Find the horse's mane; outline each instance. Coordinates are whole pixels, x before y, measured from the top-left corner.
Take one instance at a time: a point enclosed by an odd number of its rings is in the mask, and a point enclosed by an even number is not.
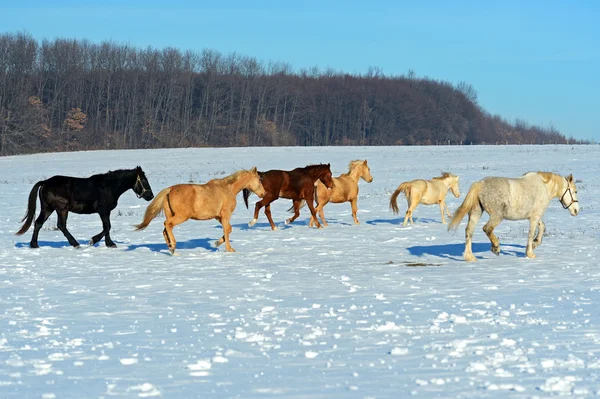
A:
[[[308,165],[303,169],[310,169],[325,168],[330,166],[327,164],[310,164],[312,165]]]
[[[251,171],[249,170],[243,169],[237,171],[230,175],[220,179],[214,179],[214,181],[219,181],[225,184],[230,184],[235,182],[239,178],[241,174],[246,173]]]
[[[441,171],[442,175],[438,177],[433,177],[432,180],[443,180],[449,177],[455,177],[457,176],[449,172],[442,172]]]
[[[349,171],[345,174],[349,175],[353,170],[354,169],[361,164],[365,163],[364,162],[364,160],[353,160],[349,162],[348,167]]]
[[[546,184],[553,180],[556,181],[556,180],[561,178],[562,177],[551,172],[547,172],[539,171],[535,173],[537,173],[541,177],[543,182]]]
[[[91,178],[118,178],[131,173],[135,173],[136,172],[136,168],[132,168],[134,169],[120,169],[104,173],[96,174],[89,177]]]

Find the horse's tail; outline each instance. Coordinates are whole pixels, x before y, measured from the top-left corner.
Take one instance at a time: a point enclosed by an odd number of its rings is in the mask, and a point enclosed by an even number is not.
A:
[[[250,194],[251,196],[251,192],[249,189],[245,188],[243,190],[243,196],[244,202],[246,206],[247,209],[249,209],[249,206],[248,201]]]
[[[168,187],[159,192],[148,206],[145,212],[144,218],[142,222],[135,226],[135,230],[141,230],[145,229],[154,218],[160,214],[163,210],[164,202],[167,196],[171,192],[172,187]]]
[[[19,235],[24,234],[30,227],[32,223],[36,210],[36,196],[40,187],[45,183],[45,179],[44,181],[40,181],[35,184],[30,192],[28,200],[28,206],[27,211],[21,222],[25,222],[21,228],[14,234]]]
[[[397,197],[398,197],[400,193],[404,193],[407,199],[411,188],[411,184],[408,182],[404,182],[400,184],[400,185],[392,195],[390,199],[390,207],[392,210],[394,214],[398,214],[399,210],[399,209],[397,205]]]
[[[467,213],[468,213],[474,208],[479,205],[479,195],[483,184],[479,181],[472,184],[463,202],[460,206],[456,211],[448,227],[448,230],[456,229],[458,225]]]
[[[305,200],[301,200],[299,207],[299,209],[300,209],[306,205],[306,204]],[[291,207],[286,210],[291,213],[294,212],[294,206],[292,205]]]

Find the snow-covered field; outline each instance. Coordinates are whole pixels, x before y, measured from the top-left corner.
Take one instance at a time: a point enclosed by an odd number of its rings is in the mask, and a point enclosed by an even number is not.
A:
[[[245,148],[63,153],[0,158],[0,398],[31,398],[164,397],[169,398],[380,398],[425,397],[484,398],[568,396],[585,397],[600,395],[600,232],[600,146],[466,146],[448,147]],[[164,217],[160,216],[143,232],[133,232],[132,224],[140,222],[147,203],[127,191],[112,216],[112,236],[119,248],[107,249],[102,241],[94,247],[71,248],[56,226],[56,216],[51,217],[40,234],[38,251],[27,248],[32,230],[19,237],[14,235],[25,212],[27,195],[35,182],[57,174],[83,176],[142,165],[155,193],[175,183],[202,182],[256,165],[260,170],[289,168],[330,161],[334,177],[345,171],[351,159],[369,160],[374,183],[360,182],[359,225],[353,226],[349,204],[329,204],[325,209],[330,226],[320,230],[308,228],[308,210],[304,208],[296,224],[284,225],[290,200],[277,200],[271,208],[280,230],[272,232],[262,211],[256,227],[247,228],[251,216],[239,195],[231,239],[237,253],[228,253],[211,245],[223,232],[216,221],[189,221],[175,229],[180,257],[169,256],[162,234]],[[497,230],[503,252],[498,257],[489,252],[490,244],[481,229],[488,216],[482,217],[474,237],[473,251],[479,262],[463,262],[465,219],[455,234],[441,224],[438,206],[419,206],[414,213],[415,225],[404,227],[388,208],[390,194],[402,181],[437,176],[442,169],[461,175],[461,198],[446,197],[451,211],[457,209],[471,183],[486,176],[517,176],[535,169],[575,175],[582,212],[573,218],[554,199],[546,213],[547,234],[535,260],[523,257],[528,222],[503,222]],[[102,229],[99,217],[70,214],[67,226],[82,245]],[[399,203],[402,214],[407,206],[402,197]]]

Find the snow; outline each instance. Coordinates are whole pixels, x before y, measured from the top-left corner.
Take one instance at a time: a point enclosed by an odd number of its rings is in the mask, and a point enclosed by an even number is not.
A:
[[[0,158],[0,398],[156,397],[343,398],[450,397],[523,398],[555,396],[586,397],[599,395],[600,296],[599,245],[600,152],[597,146],[468,146],[440,147],[251,148],[89,152],[32,155]],[[255,227],[247,227],[252,217],[239,195],[231,238],[236,254],[212,247],[223,232],[216,221],[189,221],[175,228],[180,257],[170,257],[162,235],[162,215],[139,233],[131,226],[140,222],[147,203],[128,191],[112,215],[112,236],[119,248],[107,249],[102,241],[94,247],[71,248],[51,217],[40,233],[38,251],[28,247],[32,231],[15,237],[25,211],[27,196],[34,183],[56,174],[83,176],[142,165],[155,193],[175,183],[202,182],[257,165],[259,170],[291,168],[330,161],[335,177],[346,170],[349,160],[367,158],[375,181],[360,182],[359,225],[352,225],[350,204],[330,204],[324,207],[330,226],[320,230],[308,228],[308,210],[303,207],[300,218],[290,226],[284,223],[291,200],[277,200],[271,208],[279,230],[272,232],[262,211]],[[486,216],[479,222],[472,245],[478,263],[463,262],[465,219],[455,234],[441,224],[438,206],[419,206],[414,213],[415,225],[402,227],[402,215],[394,216],[388,208],[390,195],[402,181],[438,176],[441,170],[459,174],[462,198],[447,197],[448,208],[455,210],[473,182],[487,176],[518,176],[533,169],[575,175],[582,212],[573,218],[554,199],[546,213],[547,234],[534,259],[523,257],[528,223],[504,221],[497,229],[502,252],[495,257],[482,230]],[[83,244],[102,229],[98,215],[69,215],[69,231]],[[407,208],[404,199],[399,199],[401,213]]]

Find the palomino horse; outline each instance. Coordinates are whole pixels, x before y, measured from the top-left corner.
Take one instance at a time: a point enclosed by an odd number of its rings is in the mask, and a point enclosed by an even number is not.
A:
[[[315,194],[317,205],[315,210],[318,214],[324,226],[328,226],[324,214],[323,208],[328,203],[338,203],[351,202],[352,214],[355,224],[359,224],[357,217],[357,201],[359,189],[358,182],[360,178],[369,183],[373,181],[367,161],[367,160],[354,160],[349,163],[349,172],[341,175],[333,179],[333,187],[329,191],[324,184],[319,181],[316,188]],[[311,215],[310,224],[311,228],[315,224],[315,220]]]
[[[446,172],[442,172],[442,176],[433,178],[432,180],[413,180],[409,182],[403,182],[392,195],[390,201],[390,208],[393,210],[394,214],[398,214],[397,198],[400,193],[404,193],[408,203],[408,208],[404,218],[403,225],[405,226],[410,218],[411,225],[413,223],[412,214],[415,208],[421,203],[427,205],[439,204],[443,224],[446,224],[444,210],[450,218],[452,216],[448,210],[445,199],[449,188],[457,199],[460,195],[458,182],[459,177],[451,173]]]
[[[80,214],[89,214],[98,213],[102,221],[103,231],[93,237],[88,244],[93,245],[104,237],[106,247],[116,247],[110,236],[110,213],[117,205],[119,197],[128,190],[132,189],[138,197],[150,201],[154,196],[148,181],[142,168],[138,166],[134,169],[128,170],[118,170],[85,178],[81,178],[66,176],[54,176],[46,180],[37,182],[32,189],[29,196],[27,213],[23,219],[25,222],[21,228],[16,234],[21,235],[29,229],[35,215],[36,205],[36,195],[39,191],[41,209],[40,214],[36,220],[33,234],[30,244],[30,248],[38,248],[38,235],[41,228],[50,215],[56,210],[58,217],[58,227],[72,246],[78,248],[79,244],[66,228],[68,211]]]
[[[163,235],[172,255],[175,255],[176,240],[173,234],[173,227],[190,219],[203,220],[215,219],[222,224],[224,235],[214,244],[218,246],[225,242],[227,252],[235,252],[230,243],[229,236],[232,230],[230,223],[231,216],[236,206],[236,196],[242,189],[251,191],[260,196],[264,196],[264,190],[255,166],[251,171],[241,170],[231,175],[221,179],[214,179],[204,184],[181,184],[172,186],[162,190],[148,206],[142,222],[134,227],[138,230],[145,229],[149,224],[159,213],[164,212],[166,218],[164,225]]]
[[[519,178],[488,177],[472,184],[462,204],[457,210],[449,225],[449,229],[455,229],[468,212],[469,218],[465,232],[466,238],[464,257],[466,261],[477,261],[472,252],[472,237],[475,226],[484,211],[488,213],[490,218],[483,228],[491,242],[491,249],[494,254],[499,255],[499,241],[493,230],[503,219],[514,220],[529,219],[530,224],[526,252],[527,258],[536,258],[533,249],[541,244],[545,226],[542,217],[549,204],[551,199],[558,197],[564,209],[568,209],[572,216],[576,216],[580,210],[577,197],[577,189],[572,175],[565,177],[548,172],[529,172]],[[535,236],[536,227],[538,231]]]
[[[290,171],[276,170],[270,170],[266,172],[259,172],[265,192],[264,197],[256,203],[253,220],[249,224],[250,228],[257,222],[259,211],[264,205],[265,209],[264,212],[268,219],[273,231],[277,229],[271,217],[270,204],[280,197],[293,200],[294,216],[286,220],[286,224],[292,223],[300,214],[299,212],[300,206],[303,200],[308,204],[312,216],[316,219],[315,209],[313,203],[314,191],[316,183],[319,179],[328,189],[332,189],[333,181],[330,168],[330,164],[318,164],[294,169]],[[249,193],[246,189],[244,192],[244,199],[247,205]],[[322,226],[317,222],[317,228]]]

